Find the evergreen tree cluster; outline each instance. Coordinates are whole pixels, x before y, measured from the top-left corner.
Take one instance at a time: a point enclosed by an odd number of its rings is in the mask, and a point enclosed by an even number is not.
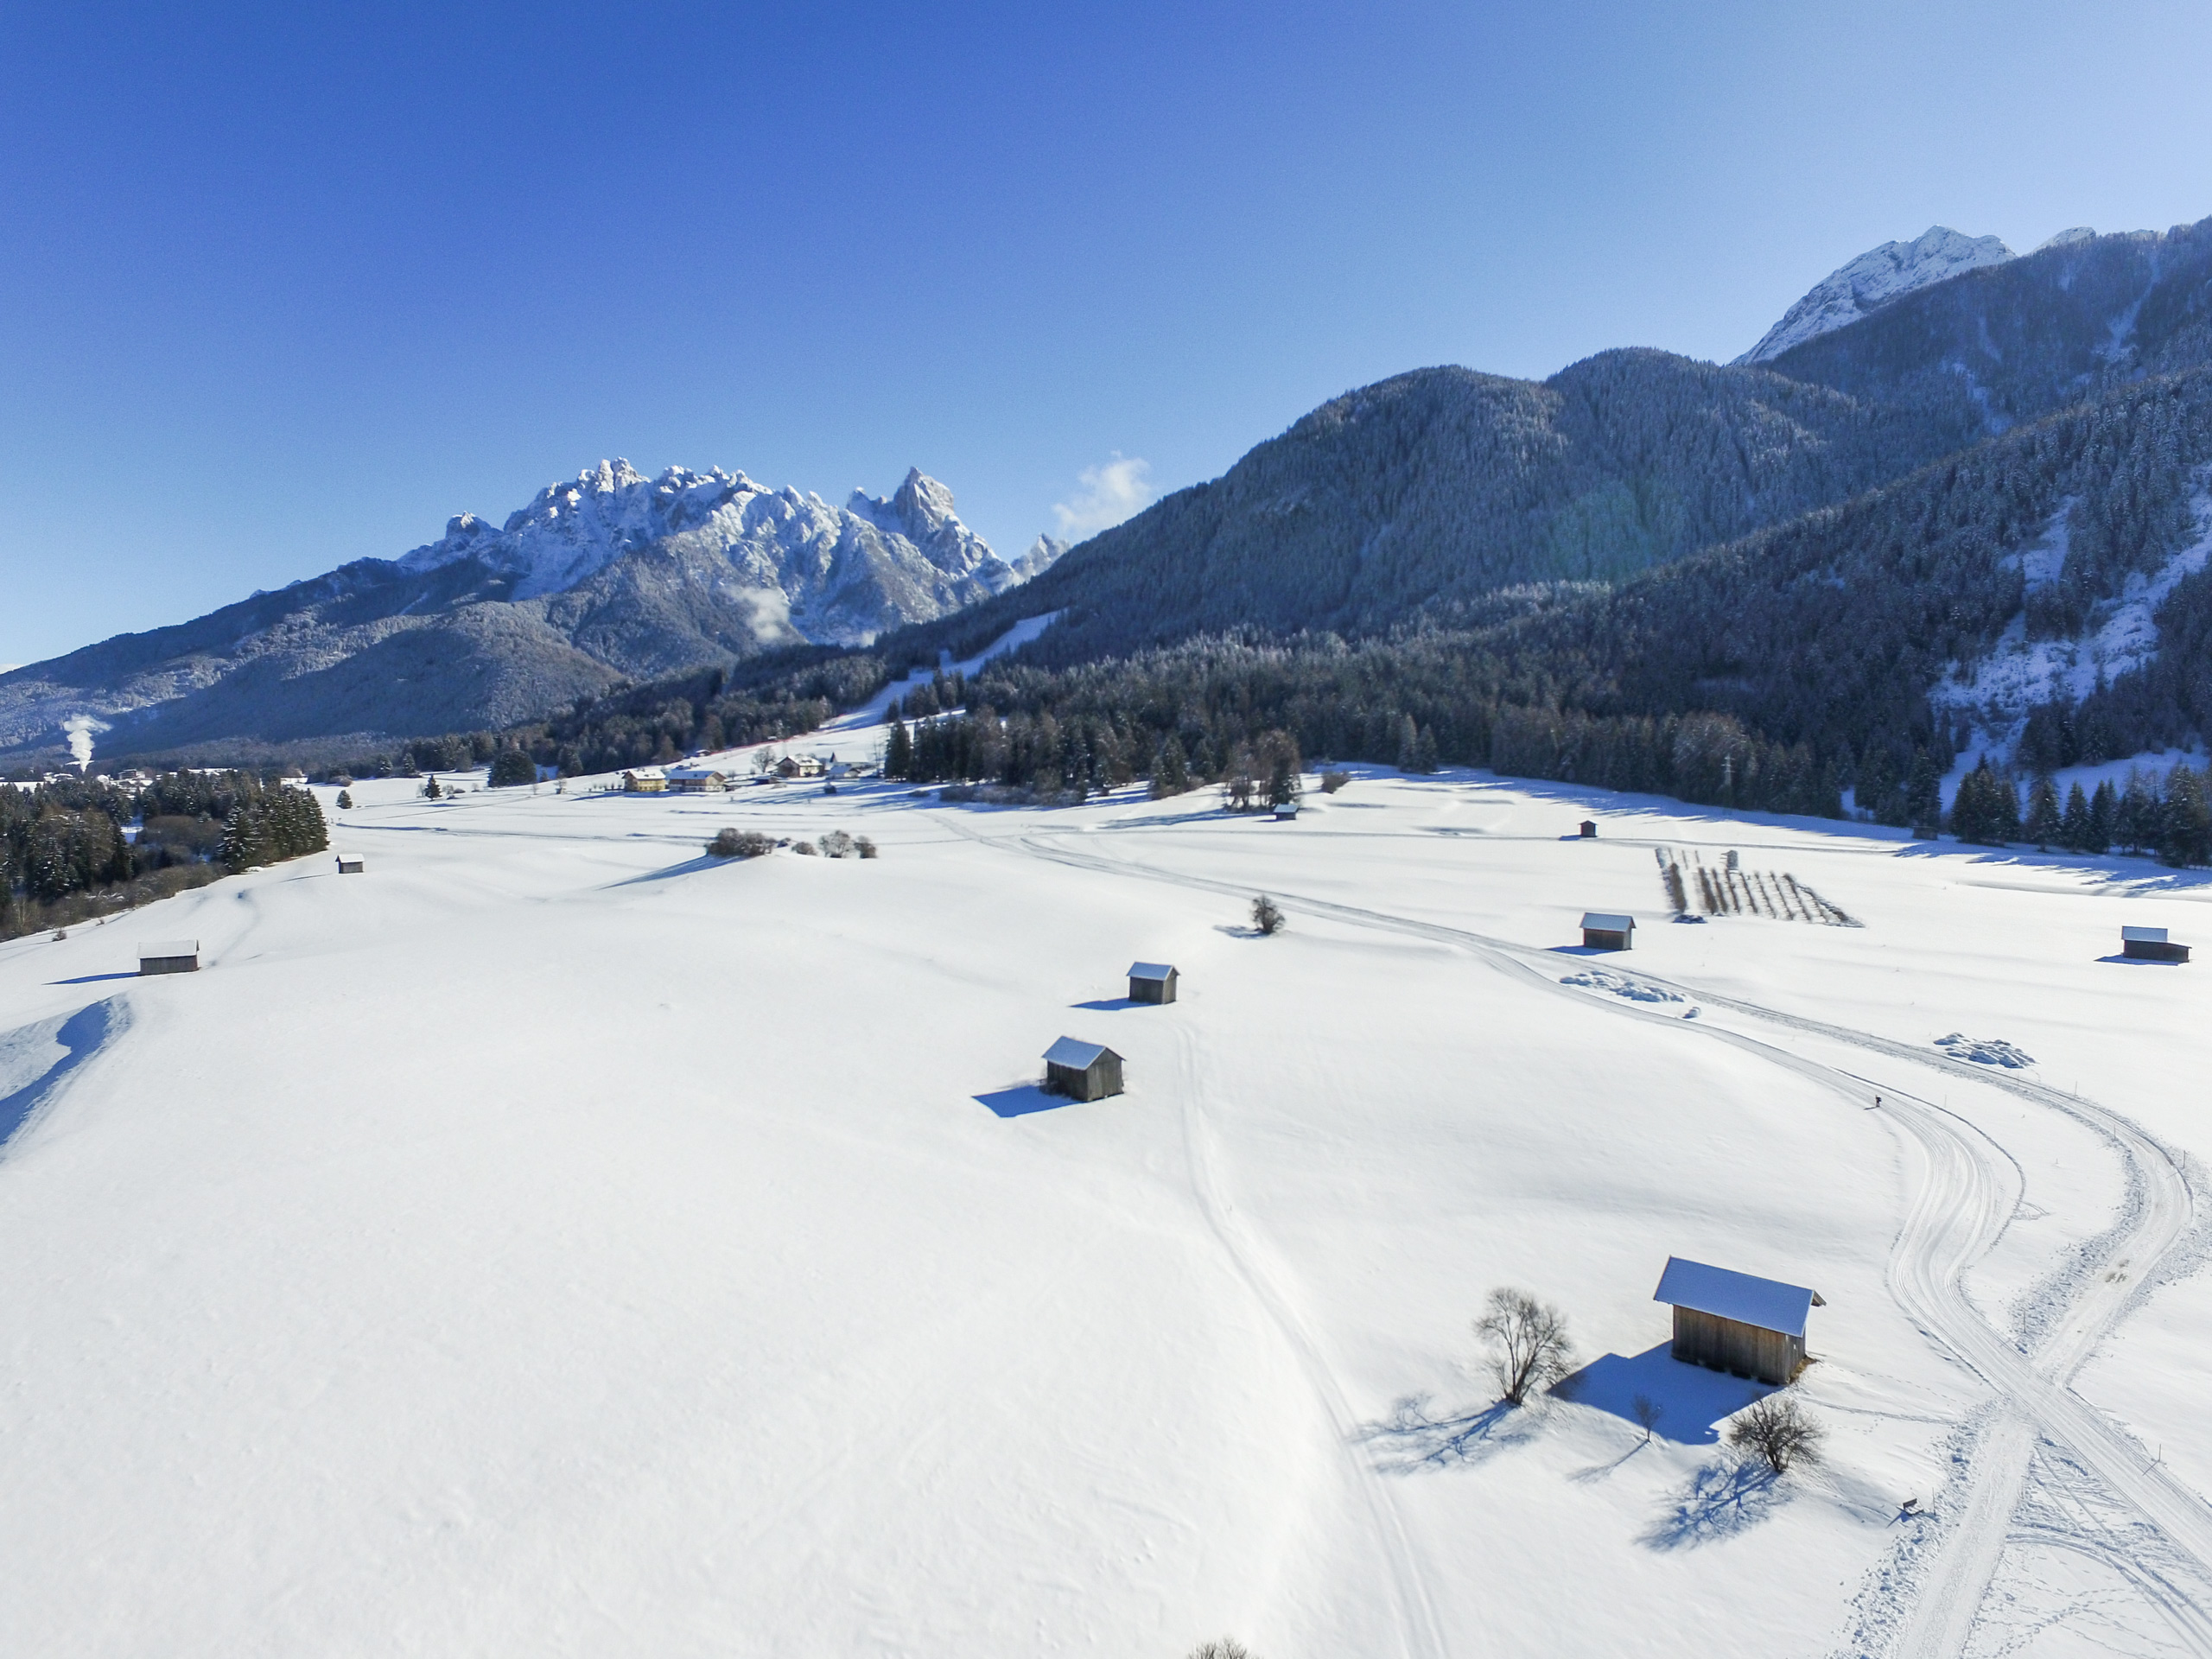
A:
[[[222,863],[232,873],[327,849],[327,827],[318,802],[308,790],[282,785],[238,800],[225,822],[220,853]]]
[[[171,772],[137,787],[102,777],[52,779],[34,785],[0,785],[0,938],[150,900],[215,878],[222,871],[322,849],[328,844],[321,812],[312,795],[250,772]]]

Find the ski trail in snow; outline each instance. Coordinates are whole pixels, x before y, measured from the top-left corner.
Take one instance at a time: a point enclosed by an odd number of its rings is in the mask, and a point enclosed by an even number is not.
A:
[[[1927,1580],[1928,1611],[1915,1611],[1906,1651],[1955,1654],[1972,1625],[2003,1549],[2037,1434],[2069,1448],[2123,1502],[2152,1523],[2212,1583],[2212,1508],[2150,1458],[2125,1431],[2065,1385],[2190,1230],[2196,1202],[2179,1159],[2128,1119],[2093,1102],[2019,1078],[1998,1076],[1903,1043],[1637,974],[1645,982],[1696,995],[1700,1003],[2001,1089],[2080,1121],[2114,1147],[2129,1176],[2122,1212],[2102,1242],[2108,1251],[2136,1267],[2131,1279],[2098,1274],[2076,1292],[2068,1311],[2030,1357],[1993,1328],[1964,1294],[1963,1274],[2003,1226],[1993,1205],[1994,1147],[1957,1119],[1891,1087],[1881,1092],[1891,1116],[1921,1147],[1924,1178],[1891,1255],[1891,1290],[1930,1336],[1979,1375],[2030,1430],[2021,1445],[1998,1423],[1980,1443],[1972,1497]],[[1294,894],[1276,894],[1287,908],[1454,944],[1557,995],[1583,995],[1554,982],[1553,953],[1457,928]],[[995,837],[958,823],[957,832],[980,842],[1103,874],[1133,876],[1243,898],[1247,887],[1049,844],[1046,831]],[[1656,1020],[1738,1044],[1866,1104],[1876,1091],[1865,1080],[1707,1021],[1696,1027],[1614,998],[1583,1000],[1626,1018]],[[2192,1629],[2212,1616],[2177,1586],[2159,1604],[2178,1628]]]
[[[1191,1032],[1179,1027],[1175,1033],[1185,1096],[1183,1123],[1189,1176],[1201,1212],[1236,1269],[1296,1356],[1342,1446],[1356,1443],[1358,1423],[1314,1334],[1267,1263],[1268,1254],[1251,1225],[1228,1199],[1222,1188],[1212,1154],[1214,1135],[1205,1119],[1203,1065]],[[1449,1650],[1435,1607],[1394,1497],[1370,1463],[1355,1458],[1352,1477],[1370,1516],[1390,1578],[1399,1617],[1402,1650],[1412,1659],[1443,1659]]]

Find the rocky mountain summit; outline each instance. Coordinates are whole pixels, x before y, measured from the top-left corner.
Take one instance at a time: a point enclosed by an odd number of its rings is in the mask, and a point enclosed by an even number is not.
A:
[[[1967,271],[2003,264],[2017,257],[1997,236],[1973,238],[1938,225],[1910,243],[1890,241],[1858,257],[1834,271],[1800,298],[1752,348],[1734,361],[1743,365],[1764,363],[1806,341],[1855,321],[1902,296]]]
[[[65,721],[89,722],[104,753],[244,739],[268,741],[350,734],[410,734],[506,724],[617,683],[732,662],[779,645],[863,645],[885,629],[939,618],[1017,585],[1051,560],[1008,564],[958,518],[949,488],[914,469],[888,499],[855,491],[842,507],[793,489],[771,490],[740,473],[671,467],[653,479],[616,460],[548,486],[499,526],[468,512],[451,518],[443,537],[392,560],[365,559],[174,627],[124,636],[0,676],[0,757],[60,749]]]

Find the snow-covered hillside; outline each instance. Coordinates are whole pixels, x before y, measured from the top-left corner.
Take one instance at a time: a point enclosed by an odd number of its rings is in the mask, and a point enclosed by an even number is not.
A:
[[[1853,321],[1898,297],[1968,270],[2002,264],[2016,257],[1996,236],[1972,238],[1938,225],[1910,243],[1887,242],[1861,255],[1835,270],[1794,303],[1754,347],[1734,361],[1742,364],[1763,363],[1806,341]]]
[[[2145,668],[2159,651],[2158,611],[2179,582],[2212,561],[2212,493],[2198,495],[2193,507],[2198,534],[2165,558],[2154,572],[2130,571],[2121,588],[2096,603],[2082,632],[2075,637],[2030,639],[2026,609],[2014,617],[1993,649],[1969,662],[1954,663],[1930,696],[1937,713],[1962,715],[1973,734],[1969,749],[1998,760],[2012,756],[2032,709],[2045,702],[2078,703],[2099,686]],[[2027,598],[2061,581],[2069,556],[2069,501],[2008,562],[2020,569]]]
[[[727,798],[480,791],[430,804],[405,780],[358,785],[334,835],[365,874],[316,858],[232,879],[104,926],[0,947],[1,1262],[9,1361],[0,1405],[2,1649],[17,1654],[1160,1655],[1231,1631],[1264,1656],[2193,1652],[2212,1605],[2212,1435],[2199,1401],[2212,1309],[2202,1248],[2208,1128],[2192,1096],[2196,969],[2113,962],[2123,921],[2201,938],[2204,888],[2148,864],[1999,855],[1568,790],[1366,772],[1284,825],[1126,793],[1065,811],[951,808],[904,785],[750,786]],[[1673,1362],[1654,1285],[1671,1254],[1816,1287],[1802,1402],[1829,1436],[1827,1460],[1775,1481],[1736,1458],[1723,1436],[1758,1386]],[[1522,1411],[1501,1410],[1468,1324],[1497,1285],[1524,1286],[1566,1311],[1580,1351],[1568,1383]],[[1658,853],[1717,869],[1733,849],[1746,882],[1792,876],[1857,925],[1734,918],[1670,925]],[[1065,1033],[1125,1056],[1127,1094],[1076,1106],[1037,1091],[1039,1053]],[[791,839],[866,834],[880,859],[700,857],[725,824]],[[200,975],[124,979],[142,938],[197,938]],[[1593,963],[1575,943],[1586,908],[1636,914],[1636,950]],[[1179,965],[1175,1005],[1130,1006],[1121,976],[1135,958]],[[793,744],[865,756],[882,733],[861,725]],[[1268,940],[1243,925],[1262,889],[1291,918]]]

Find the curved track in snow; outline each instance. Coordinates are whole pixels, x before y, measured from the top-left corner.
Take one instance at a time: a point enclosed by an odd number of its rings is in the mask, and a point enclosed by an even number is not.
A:
[[[1960,1653],[2001,1557],[2038,1439],[2064,1446],[2126,1506],[2152,1524],[2212,1587],[2212,1507],[2150,1458],[2129,1434],[2070,1389],[2069,1382],[2189,1232],[2196,1205],[2181,1160],[2128,1119],[2093,1102],[1867,1033],[1637,973],[1625,976],[1720,1010],[2001,1089],[2085,1124],[2113,1147],[2127,1175],[2121,1214],[2094,1247],[2128,1271],[2090,1275],[2029,1354],[1993,1327],[1966,1295],[1963,1274],[1993,1244],[2017,1203],[2009,1157],[1962,1119],[1890,1084],[1883,1086],[1707,1020],[1694,1027],[1710,1038],[1748,1049],[1865,1107],[1879,1096],[1890,1121],[1904,1135],[1916,1179],[1914,1201],[1893,1248],[1889,1277],[1894,1296],[1926,1332],[1981,1378],[2001,1404],[1979,1443],[1967,1503],[1926,1579],[1897,1650],[1911,1656]],[[1459,928],[1281,892],[1276,899],[1289,910],[1450,944],[1553,994],[1592,999],[1558,982],[1553,953]],[[984,844],[1103,874],[1146,879],[1243,899],[1249,887],[1065,847],[1052,831],[995,836],[955,821],[957,832]],[[2212,1606],[2166,1577],[2130,1572],[2128,1577],[2190,1641],[2212,1630]],[[1683,1025],[1678,1018],[1605,997],[1593,1004],[1627,1017]]]

